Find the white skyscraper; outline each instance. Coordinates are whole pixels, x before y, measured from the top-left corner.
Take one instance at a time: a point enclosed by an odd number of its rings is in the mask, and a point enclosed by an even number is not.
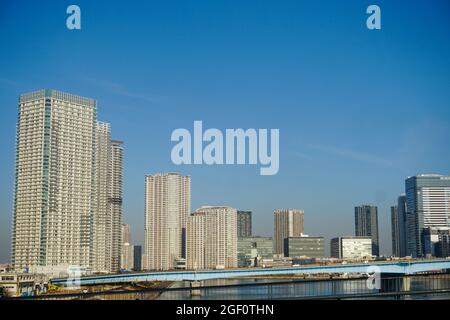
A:
[[[130,225],[126,224],[122,224],[121,228],[122,240],[122,249],[120,267],[122,269],[128,270],[132,270],[133,268],[134,257],[133,252],[133,247],[131,242],[131,238]]]
[[[123,153],[122,142],[111,139],[111,131],[109,123],[97,122],[95,134],[96,138],[95,140],[96,186],[96,210],[94,210],[92,219],[93,223],[93,235],[92,270],[99,272],[114,272],[118,271],[120,266],[121,246],[121,228],[122,206],[122,189]]]
[[[109,178],[110,176],[108,191],[108,215],[111,226],[111,229],[109,234],[110,240],[109,239],[110,256],[111,262],[109,271],[113,272],[119,270],[120,266],[120,261],[122,246],[122,235],[121,231],[122,221],[122,205],[123,199],[122,195],[123,177],[123,141],[111,140],[109,164]]]
[[[110,138],[110,125],[96,122],[96,104],[95,100],[53,90],[41,90],[20,96],[17,132],[16,171],[12,241],[12,261],[16,269],[22,269],[26,267],[40,267],[47,268],[71,266],[75,265],[88,268],[94,271],[107,272],[118,270],[118,262],[114,265],[114,260],[120,260],[121,185],[122,165],[121,160],[112,165],[113,150]],[[114,220],[119,220],[119,245],[113,245],[115,229]],[[116,197],[112,190],[119,190],[120,196]],[[111,202],[117,203],[112,207]]]
[[[204,269],[235,268],[238,266],[237,255],[237,210],[233,208],[222,206],[207,206],[197,209],[195,213],[188,218],[187,229],[187,269]]]
[[[16,172],[12,240],[12,263],[17,270],[29,266],[61,266],[70,265],[89,266],[91,255],[91,219],[95,206],[95,158],[94,145],[95,141],[96,105],[95,100],[53,90],[42,90],[20,95],[16,148]]]
[[[109,123],[97,122],[95,132],[95,156],[96,180],[95,188],[96,192],[95,203],[96,207],[92,216],[93,235],[92,258],[91,265],[93,270],[100,272],[106,272],[110,270],[111,256],[110,239],[110,235],[112,231],[112,227],[108,209],[108,191],[110,180],[110,173],[108,168],[110,160],[111,131]]]
[[[181,175],[176,173],[166,173],[146,176],[145,189],[145,230],[144,259],[143,264],[145,269],[150,270],[169,270],[174,268],[174,263],[176,259],[184,257],[185,253],[185,239],[186,219],[190,211],[190,177]]]

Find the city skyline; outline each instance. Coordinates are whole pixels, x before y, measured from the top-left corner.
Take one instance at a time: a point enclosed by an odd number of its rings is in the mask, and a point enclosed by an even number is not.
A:
[[[111,139],[111,133],[110,124],[108,123],[97,121],[96,125],[94,126],[97,137],[96,139],[99,143],[96,146],[98,154],[102,155],[101,149],[106,150],[105,156],[108,162],[112,162],[110,158],[113,158],[114,150],[119,150],[120,154],[119,158],[120,160],[120,166],[122,166],[123,157],[122,153],[122,149],[121,145],[124,143],[121,141]],[[378,223],[377,206],[363,205],[354,207],[355,213],[355,236],[364,236],[362,227],[358,227],[358,219],[362,219],[360,216],[357,220],[357,210],[363,210],[367,207],[369,209],[375,209],[375,217],[376,229],[378,229]],[[104,176],[105,184],[103,187],[105,187],[107,182],[110,183],[106,178],[107,174],[113,176],[115,175],[112,174],[113,170],[106,167],[102,168],[108,173],[103,173],[99,170],[99,175],[97,179],[97,183],[100,183],[97,188],[97,190],[101,190],[101,180],[102,175]],[[110,202],[114,203],[114,198],[110,198],[114,194],[104,194],[105,205]],[[250,230],[252,229],[251,218],[251,211],[237,211],[238,215],[236,220],[239,221],[239,214],[250,214],[250,222],[249,226]],[[53,93],[71,96],[78,97],[71,94],[49,89],[41,91],[55,92]],[[301,228],[303,231],[299,234],[303,234],[304,228],[304,211],[300,210],[302,217]],[[22,101],[22,95],[26,100],[27,95],[32,95],[38,93],[39,91],[26,94],[22,94],[19,100]],[[110,190],[104,189],[109,193],[114,193],[113,189],[114,190],[120,194],[122,192],[120,188],[118,192],[114,187]],[[439,176],[438,174],[420,174],[416,176]],[[392,211],[394,207],[391,206],[391,233],[393,234],[392,215]],[[177,173],[165,173],[161,175],[180,175]],[[350,233],[343,234],[335,235],[340,237],[350,235]],[[405,183],[409,180],[415,176],[405,178]],[[121,185],[122,178],[122,174],[120,172],[120,176],[119,180]],[[98,199],[104,198],[99,194],[97,195]],[[191,214],[195,214],[195,210],[194,212],[188,213],[187,218]],[[239,231],[240,225],[238,222],[237,226],[237,230]],[[276,240],[275,232],[269,236],[273,236]],[[378,231],[376,231],[375,239],[378,237]],[[117,262],[117,268],[112,268],[117,270],[120,261]],[[98,201],[97,205],[98,207],[102,201]],[[89,101],[89,98],[85,98],[81,97],[83,99],[88,99],[85,101]],[[189,191],[189,198],[190,196],[190,187],[188,187]],[[391,244],[393,240],[393,235],[391,237]],[[94,246],[96,251],[98,250],[97,246]],[[396,254],[394,250],[392,250],[392,254]],[[100,168],[102,165],[96,165]],[[136,245],[140,242],[136,241]],[[395,205],[396,210],[398,205]],[[101,253],[96,255],[101,256]],[[120,204],[122,201],[120,197]],[[208,201],[204,202],[202,203],[208,203]],[[332,237],[329,239],[331,240],[334,238]],[[278,208],[275,212],[279,211]],[[102,142],[103,139],[106,142]],[[119,205],[119,211],[121,208]],[[113,211],[114,213],[113,209],[108,209]],[[358,214],[362,214],[359,211]],[[375,240],[375,243],[379,241]],[[274,247],[276,242],[274,241]],[[173,264],[172,266],[169,268],[173,268]],[[111,151],[107,150],[111,149]],[[94,263],[93,265],[95,265],[95,261]],[[101,212],[101,210],[98,211]],[[90,100],[93,101],[95,100]],[[156,174],[159,175],[161,174]],[[287,209],[290,210],[292,209]],[[275,228],[275,223],[274,226]],[[144,247],[145,249],[145,244]],[[376,250],[378,249],[373,249]],[[94,234],[95,235],[95,231]]]
[[[8,45],[2,50],[0,85],[1,120],[0,127],[0,261],[9,262],[14,182],[15,136],[17,117],[17,98],[20,94],[43,88],[51,88],[97,99],[102,120],[114,124],[114,135],[126,142],[126,158],[124,164],[123,219],[133,227],[136,243],[143,244],[144,175],[159,172],[176,172],[192,176],[192,209],[207,204],[222,204],[253,212],[254,234],[273,237],[273,211],[279,207],[302,208],[305,212],[305,234],[324,236],[326,246],[333,237],[353,234],[353,207],[365,203],[379,207],[380,254],[389,254],[391,250],[390,208],[404,190],[405,178],[422,173],[450,174],[450,127],[449,92],[450,56],[448,3],[440,1],[431,9],[424,0],[408,4],[408,10],[404,10],[404,4],[380,1],[383,12],[383,29],[378,32],[368,31],[365,26],[366,6],[348,2],[323,4],[250,2],[231,5],[219,0],[213,4],[174,5],[139,3],[140,10],[131,10],[123,4],[107,5],[79,0],[84,19],[82,31],[72,32],[65,27],[65,4],[50,2],[37,3],[18,1],[1,4],[0,34]],[[193,120],[202,120],[208,128],[280,128],[280,170],[276,176],[261,177],[254,166],[174,166],[170,160],[170,134],[174,128],[191,127]],[[42,41],[43,37],[56,41]]]

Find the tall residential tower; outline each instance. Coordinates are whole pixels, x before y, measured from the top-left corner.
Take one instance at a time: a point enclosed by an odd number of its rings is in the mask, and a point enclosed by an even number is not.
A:
[[[204,269],[235,268],[238,266],[237,241],[237,225],[236,223],[237,213],[236,209],[223,206],[207,206],[197,209],[195,213],[188,217],[187,228],[187,269]]]
[[[176,173],[167,173],[163,174],[149,175],[145,177],[145,228],[144,259],[143,263],[146,270],[167,270],[174,269],[175,264],[175,260],[185,256],[185,247],[186,219],[190,212],[190,177],[181,175]]]
[[[96,178],[95,182],[96,190],[96,209],[93,214],[92,221],[93,232],[92,261],[92,270],[99,272],[117,272],[120,267],[121,245],[122,196],[122,188],[123,154],[122,142],[111,139],[111,127],[109,123],[97,122],[95,133],[95,148]]]
[[[108,227],[107,202],[109,171],[109,125],[96,125],[96,100],[54,90],[41,90],[21,95],[19,101],[16,148],[16,172],[13,214],[12,243],[12,262],[16,270],[28,267],[63,267],[76,265],[98,271],[110,271],[107,261],[110,250],[106,245],[109,236]]]
[[[284,255],[284,242],[286,238],[302,236],[304,232],[304,211],[296,209],[278,209],[274,211],[274,255]]]
[[[12,240],[12,263],[16,269],[32,266],[51,266],[72,265],[89,266],[91,254],[91,217],[95,209],[95,154],[94,150],[96,117],[96,100],[52,90],[41,90],[20,95],[16,147],[16,172]]]

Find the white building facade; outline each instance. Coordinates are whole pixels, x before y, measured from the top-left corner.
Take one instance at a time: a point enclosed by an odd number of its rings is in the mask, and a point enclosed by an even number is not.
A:
[[[331,241],[331,256],[334,258],[353,260],[358,260],[372,257],[372,239],[369,237],[343,237],[333,238]]]
[[[19,271],[38,267],[44,270],[62,269],[73,266],[96,271],[114,271],[111,262],[111,238],[112,229],[107,210],[111,175],[109,163],[110,155],[110,129],[108,124],[97,124],[96,100],[58,91],[47,89],[20,95],[16,147],[16,172],[13,214],[12,241],[12,262],[14,269]],[[116,188],[122,189],[121,182]],[[119,165],[116,170],[122,169]]]
[[[95,176],[94,134],[96,119],[96,104],[94,100],[52,90],[43,90],[20,95],[16,150],[16,174],[12,239],[12,262],[15,269],[22,269],[26,267],[40,265],[71,265],[90,266],[91,253],[91,217],[94,210],[95,187],[93,183]]]
[[[190,177],[181,175],[176,173],[163,173],[165,174],[148,175],[145,179],[145,231],[143,263],[144,270],[169,270],[174,269],[176,260],[185,256],[185,248],[186,220],[190,210]]]
[[[187,269],[214,269],[235,268],[238,266],[237,251],[237,210],[226,206],[207,206],[197,209],[193,215],[188,218],[187,243]]]

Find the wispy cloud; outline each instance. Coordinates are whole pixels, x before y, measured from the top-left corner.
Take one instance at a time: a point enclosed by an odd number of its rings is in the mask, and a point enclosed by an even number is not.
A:
[[[363,153],[355,150],[343,148],[333,146],[314,144],[308,144],[307,146],[315,150],[319,151],[333,155],[357,161],[369,163],[382,166],[388,166],[390,167],[394,165],[390,160],[371,154]]]
[[[151,103],[155,102],[161,98],[147,93],[141,93],[130,90],[121,84],[109,81],[102,80],[91,78],[87,78],[86,81],[93,85],[97,86],[104,90],[117,95],[129,98],[136,99]]]
[[[22,85],[18,82],[7,78],[0,78],[0,85],[3,86],[14,87],[18,87]]]

